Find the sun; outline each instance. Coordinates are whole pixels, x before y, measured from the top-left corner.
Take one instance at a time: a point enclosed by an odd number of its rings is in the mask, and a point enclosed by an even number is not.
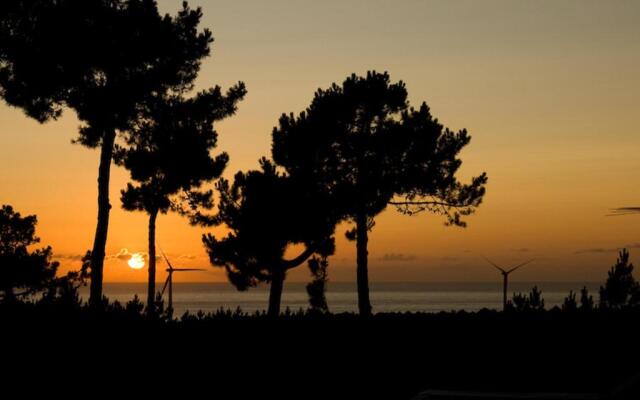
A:
[[[128,261],[128,264],[130,268],[137,270],[144,268],[145,264],[145,260],[142,254],[140,253],[133,253]]]

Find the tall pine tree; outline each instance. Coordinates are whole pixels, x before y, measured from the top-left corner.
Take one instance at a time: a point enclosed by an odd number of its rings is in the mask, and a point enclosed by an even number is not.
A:
[[[207,217],[201,212],[213,208],[213,191],[200,189],[202,185],[220,177],[228,161],[226,152],[214,157],[210,153],[217,143],[217,134],[213,124],[234,114],[238,103],[246,93],[244,84],[240,83],[223,94],[219,86],[199,93],[194,97],[187,99],[180,95],[164,96],[148,102],[135,127],[130,130],[126,138],[126,146],[117,146],[115,160],[129,170],[134,183],[129,183],[121,198],[123,208],[132,211],[145,211],[148,216],[148,252],[149,256],[147,310],[150,315],[154,315],[156,268],[156,224],[157,216],[172,210],[189,217],[191,224],[207,223]]]
[[[318,90],[310,106],[298,115],[283,115],[273,133],[272,159],[293,177],[316,185],[319,191],[330,193],[333,208],[341,214],[341,219],[355,223],[355,229],[347,236],[356,240],[358,297],[359,312],[366,316],[372,312],[369,296],[368,275],[368,232],[373,227],[375,217],[392,204],[401,212],[409,215],[426,211],[444,215],[448,224],[466,226],[461,217],[472,213],[482,200],[487,179],[484,173],[463,185],[456,176],[462,163],[458,154],[471,141],[466,129],[455,132],[443,127],[431,114],[425,102],[417,110],[409,106],[406,87],[403,82],[392,83],[387,73],[370,72],[364,77],[352,75],[340,85],[334,84],[326,90]]]

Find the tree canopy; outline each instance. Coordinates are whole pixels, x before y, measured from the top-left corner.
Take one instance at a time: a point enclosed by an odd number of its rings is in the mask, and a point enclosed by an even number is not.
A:
[[[409,106],[404,82],[391,83],[388,73],[369,72],[366,77],[351,76],[340,86],[334,84],[327,90],[318,89],[310,106],[298,115],[282,115],[278,127],[274,128],[272,153],[275,162],[293,176],[304,177],[330,189],[339,209],[348,217],[355,215],[363,204],[368,217],[375,216],[390,204],[397,206],[401,212],[412,213],[427,210],[444,213],[449,223],[464,225],[460,217],[471,213],[480,203],[484,194],[487,177],[484,173],[472,179],[469,184],[462,184],[455,176],[463,162],[458,157],[460,152],[471,140],[465,129],[454,132],[444,127],[431,115],[429,107],[424,102],[417,110]]]
[[[273,163],[263,158],[260,163],[262,169],[236,173],[232,186],[227,180],[221,179],[217,185],[220,196],[219,210],[214,220],[215,224],[225,226],[231,231],[220,240],[211,234],[205,235],[203,240],[212,264],[225,269],[232,284],[240,290],[245,290],[262,282],[270,282],[271,288],[269,314],[273,316],[279,313],[281,290],[287,271],[300,265],[315,254],[325,258],[334,252],[333,232],[335,227],[326,196],[321,193],[310,190],[308,185],[279,172]],[[303,250],[292,259],[285,259],[287,248],[292,245],[302,245]]]
[[[197,212],[197,206],[212,207],[212,191],[198,191],[202,184],[217,178],[221,175],[228,161],[228,155],[224,152],[214,157],[210,153],[217,144],[217,134],[213,123],[236,113],[237,104],[244,96],[246,92],[244,84],[240,83],[223,94],[219,86],[199,93],[195,97],[186,99],[181,96],[174,96],[159,98],[149,103],[141,117],[126,137],[126,146],[117,146],[115,160],[129,170],[134,184],[128,184],[127,189],[122,191],[122,204],[126,210],[166,213],[170,208],[190,216],[193,223],[203,222],[203,216]]]
[[[3,300],[11,300],[17,297],[27,295],[46,288],[54,282],[59,263],[51,261],[52,252],[51,247],[45,247],[38,249],[32,250],[28,249],[41,241],[35,234],[37,219],[35,215],[23,216],[8,205],[3,205],[0,211],[0,292]],[[17,294],[16,290],[23,290]]]
[[[64,107],[70,107],[86,125],[80,132],[78,141],[89,146],[99,145],[104,128],[126,130],[137,117],[140,104],[151,96],[169,89],[179,91],[190,90],[199,68],[200,60],[209,54],[212,38],[210,30],[196,31],[202,14],[200,9],[192,9],[184,2],[182,8],[175,17],[159,14],[155,0],[6,0],[0,7],[3,16],[0,20],[0,84],[2,96],[8,104],[22,108],[30,116],[42,122],[61,115]]]

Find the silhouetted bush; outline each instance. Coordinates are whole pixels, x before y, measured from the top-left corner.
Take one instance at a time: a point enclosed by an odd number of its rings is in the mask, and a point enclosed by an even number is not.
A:
[[[3,205],[0,212],[0,301],[14,301],[19,298],[29,296],[46,289],[56,284],[56,273],[60,263],[51,261],[52,253],[51,247],[46,247],[32,251],[27,248],[41,241],[35,234],[37,219],[35,215],[23,216],[8,205]]]
[[[570,291],[567,297],[566,296],[561,307],[562,311],[569,312],[575,312],[578,308],[578,304],[576,300],[576,295],[577,294],[572,291]]]
[[[512,300],[508,304],[507,310],[522,312],[533,311],[537,311],[537,312],[545,310],[545,304],[544,299],[542,295],[542,291],[536,286],[534,286],[529,294],[525,295],[521,293],[514,293]]]
[[[309,296],[309,300],[310,310],[321,313],[328,313],[329,309],[326,297],[326,289],[328,278],[328,274],[327,270],[328,266],[328,262],[326,257],[320,257],[314,256],[307,262],[312,275],[313,279],[306,287],[306,290]]]
[[[594,306],[594,301],[593,296],[590,295],[588,290],[585,285],[581,290],[580,305],[580,309],[583,311],[590,311],[594,310],[595,304]]]
[[[626,249],[622,249],[619,253],[617,261],[608,273],[608,277],[605,286],[600,286],[600,307],[616,309],[627,307],[634,307],[640,305],[640,285],[635,279],[633,275],[634,266],[629,261],[629,253]]]

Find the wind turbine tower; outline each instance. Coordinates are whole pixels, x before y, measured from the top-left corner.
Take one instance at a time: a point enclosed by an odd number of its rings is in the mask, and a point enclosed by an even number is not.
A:
[[[526,265],[534,261],[533,259],[515,266],[508,269],[504,269],[488,259],[483,257],[487,262],[493,266],[502,274],[503,278],[503,311],[506,311],[507,305],[508,282],[509,274]]]

